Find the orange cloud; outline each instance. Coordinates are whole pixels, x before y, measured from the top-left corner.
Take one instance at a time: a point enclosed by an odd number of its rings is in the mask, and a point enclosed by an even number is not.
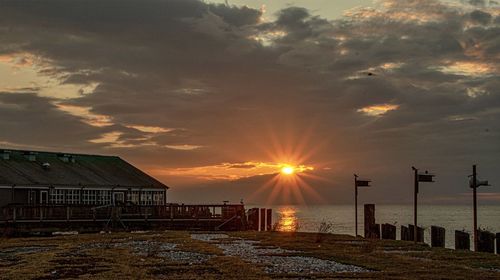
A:
[[[399,105],[391,104],[381,104],[377,105],[374,105],[362,108],[356,111],[370,116],[380,116],[388,112],[389,111],[395,110],[399,108]]]
[[[257,162],[249,161],[251,162],[235,163],[223,163],[216,165],[187,168],[157,169],[150,170],[154,174],[165,176],[175,176],[192,177],[200,179],[217,180],[235,180],[248,177],[263,175],[275,174],[280,173],[282,168],[289,164],[281,163]],[[314,167],[305,165],[294,166],[295,173],[299,173],[314,170]]]

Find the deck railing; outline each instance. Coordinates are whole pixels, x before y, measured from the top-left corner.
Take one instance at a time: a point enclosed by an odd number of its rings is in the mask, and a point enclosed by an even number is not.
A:
[[[108,205],[100,206],[78,205],[10,205],[0,209],[0,222],[17,223],[31,221],[92,221],[109,219],[132,220],[216,220],[225,221],[233,218],[236,216],[245,217],[245,210],[243,205],[239,204],[188,205],[180,204],[168,204],[159,206],[124,206]]]

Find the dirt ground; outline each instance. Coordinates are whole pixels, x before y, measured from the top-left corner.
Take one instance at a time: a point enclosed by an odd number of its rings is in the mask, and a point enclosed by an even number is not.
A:
[[[478,253],[445,249],[432,249],[423,244],[415,245],[411,242],[397,241],[369,240],[343,235],[326,234],[318,238],[318,234],[310,233],[252,232],[228,232],[226,237],[217,243],[191,238],[191,233],[184,231],[161,231],[153,232],[85,234],[51,237],[23,238],[0,238],[0,279],[214,279],[500,279],[500,256],[486,253]],[[279,272],[275,269],[269,269],[269,264],[258,259],[272,259],[274,255],[283,259],[293,256],[295,259],[314,260],[337,264],[343,267],[353,267],[359,270],[325,272],[324,269],[318,272],[292,269]],[[260,253],[262,248],[271,248],[271,252],[281,252],[249,258],[227,253],[224,248],[236,239],[255,245]],[[286,263],[279,266],[287,268]]]

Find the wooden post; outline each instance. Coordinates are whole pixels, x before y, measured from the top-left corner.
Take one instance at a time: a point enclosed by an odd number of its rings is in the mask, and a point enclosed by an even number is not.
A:
[[[373,229],[375,225],[375,205],[373,204],[365,204],[364,207],[364,234],[365,238],[375,238],[374,234],[373,233]]]
[[[266,230],[265,228],[266,222],[265,224],[266,212],[266,208],[261,208],[260,211],[260,231],[264,231]]]
[[[457,231],[456,229],[455,234],[455,249],[458,250],[470,250],[470,236],[468,233],[461,231]]]
[[[434,247],[440,247],[444,248],[445,246],[445,229],[442,227],[435,226],[431,226],[431,246]]]
[[[496,233],[496,254],[500,254],[500,233]]]
[[[478,241],[477,239],[478,244],[477,251],[482,252],[494,253],[495,251],[494,245],[495,239],[495,235],[492,233],[487,231],[479,230],[477,231],[478,235]]]
[[[358,195],[357,180],[358,175],[354,175],[354,179],[355,197],[355,237],[359,236],[358,235],[358,212],[357,199]],[[366,230],[365,231],[366,233]]]
[[[382,224],[382,239],[396,240],[396,226],[389,224],[385,223],[387,224]]]
[[[372,238],[376,239],[380,239],[381,237],[381,228],[380,224],[376,224],[372,225],[371,231],[372,235]]]
[[[249,210],[248,219],[248,223],[250,231],[251,230],[259,231],[259,208],[253,208]]]
[[[408,226],[409,230],[409,240],[417,242],[424,242],[424,229],[420,227],[415,228],[414,225],[409,224],[411,225]],[[415,231],[417,234],[417,238],[415,238]]]
[[[405,226],[401,226],[401,240],[406,241],[410,241],[409,232],[409,228]]]
[[[478,252],[478,239],[477,218],[477,170],[476,165],[473,165],[472,183],[473,193],[473,230],[474,246],[474,250]]]
[[[267,213],[266,220],[266,224],[267,228],[266,229],[267,231],[271,231],[272,229],[272,209],[267,209],[266,215]]]
[[[419,187],[418,171],[419,170],[413,167],[412,167],[414,171],[414,225],[415,225],[413,233],[414,241],[416,243],[418,242],[416,237],[418,237],[417,228],[418,228],[417,217],[417,203]]]
[[[70,208],[68,205],[66,208],[66,219],[68,223],[70,219]]]

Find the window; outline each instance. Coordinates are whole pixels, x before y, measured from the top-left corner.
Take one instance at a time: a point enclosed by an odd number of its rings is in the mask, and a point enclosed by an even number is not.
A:
[[[95,205],[96,203],[96,191],[94,190],[83,190],[82,193],[82,203],[86,205]]]
[[[55,189],[54,188],[51,192],[50,197],[51,202],[54,204],[64,204],[65,202],[65,190]]]
[[[105,190],[101,190],[99,191],[98,192],[98,204],[105,205],[110,205],[112,201],[111,198],[111,191]]]
[[[127,195],[127,201],[131,202],[135,204],[139,204],[140,202],[140,198],[139,191],[129,191]]]
[[[153,205],[152,191],[143,191],[141,194],[141,199],[140,204],[143,205]]]
[[[153,204],[156,205],[163,205],[164,203],[164,193],[162,192],[154,192],[153,195]]]
[[[66,204],[79,204],[80,202],[80,190],[74,189],[72,190],[66,190]]]

